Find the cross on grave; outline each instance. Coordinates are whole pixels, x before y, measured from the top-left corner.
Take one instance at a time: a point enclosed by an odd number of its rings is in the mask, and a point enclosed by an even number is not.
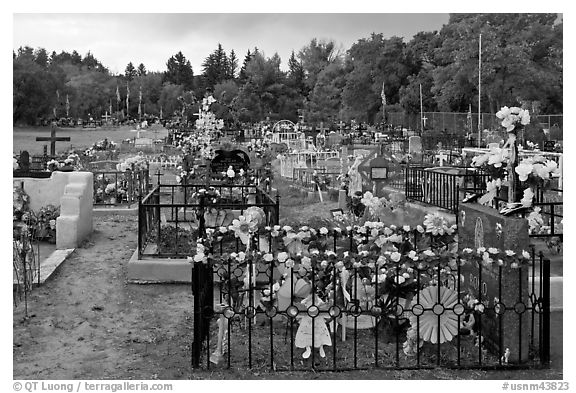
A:
[[[448,157],[445,153],[441,152],[440,154],[435,155],[435,159],[436,157],[439,161],[439,164],[441,167],[444,166],[444,162]]]
[[[102,115],[102,116],[107,124],[108,120],[108,119],[112,117],[112,116],[107,114],[109,113],[106,110],[105,115]]]
[[[422,117],[423,125],[425,128],[426,126],[427,117],[423,116],[425,117]]]
[[[346,124],[342,122],[342,119],[338,124],[338,125],[340,129],[340,133],[342,133],[344,125]]]
[[[36,137],[36,141],[50,141],[50,154],[53,158],[56,154],[56,142],[59,141],[70,141],[70,137],[56,137],[56,128],[54,124],[52,124],[51,130],[50,137]]]

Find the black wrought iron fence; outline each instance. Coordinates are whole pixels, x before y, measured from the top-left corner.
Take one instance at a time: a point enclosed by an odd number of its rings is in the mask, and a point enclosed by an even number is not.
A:
[[[99,206],[114,206],[122,204],[126,204],[129,206],[138,202],[138,197],[147,193],[150,188],[150,177],[148,164],[145,168],[142,167],[136,168],[133,163],[131,169],[124,171],[109,171],[93,170],[93,204]]]
[[[424,236],[415,231],[403,234],[402,244],[411,244],[414,253],[381,254],[359,251],[359,246],[369,238],[368,233],[331,231],[325,236],[324,248],[305,257],[282,251],[273,235],[254,234],[255,244],[260,253],[242,255],[246,245],[224,238],[209,247],[208,258],[193,263],[194,325],[194,342],[192,348],[192,367],[209,369],[230,368],[331,371],[377,368],[393,369],[442,367],[455,368],[512,368],[548,364],[550,357],[550,266],[548,260],[532,251],[529,258],[522,263],[486,264],[478,254],[464,251],[452,263],[437,257],[427,258],[426,250],[417,249],[419,242]],[[234,254],[219,255],[223,242],[235,243]]]
[[[273,197],[255,185],[231,184],[185,184],[181,185],[169,184],[159,184],[139,202],[139,221],[138,242],[139,258],[150,256],[164,258],[185,258],[190,255],[197,239],[205,234],[207,229],[211,229],[228,226],[248,209],[254,207],[262,209],[263,215],[263,222],[267,225],[276,225],[279,221],[279,196]]]
[[[458,209],[458,202],[465,197],[465,192],[473,192],[482,193],[486,186],[486,181],[491,179],[489,175],[481,172],[476,168],[460,168],[456,167],[436,168],[406,167],[405,190],[406,199],[428,204],[452,211],[456,213]]]

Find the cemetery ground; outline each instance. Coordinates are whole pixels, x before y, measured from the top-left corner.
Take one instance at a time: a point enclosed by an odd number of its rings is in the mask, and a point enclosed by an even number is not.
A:
[[[492,371],[435,369],[425,370],[381,370],[375,369],[340,372],[270,372],[268,366],[257,366],[252,370],[216,366],[211,370],[193,370],[190,365],[190,348],[192,340],[193,300],[190,286],[173,284],[157,285],[128,284],[126,280],[127,263],[137,243],[137,221],[135,217],[109,216],[95,218],[93,235],[69,257],[46,283],[31,292],[27,319],[22,304],[13,311],[13,378],[19,379],[291,379],[562,379],[561,342],[561,313],[552,313],[552,365],[550,369]],[[295,219],[305,220],[326,207],[319,203],[309,203],[304,208],[286,207]],[[242,352],[244,343],[233,341],[232,352]]]

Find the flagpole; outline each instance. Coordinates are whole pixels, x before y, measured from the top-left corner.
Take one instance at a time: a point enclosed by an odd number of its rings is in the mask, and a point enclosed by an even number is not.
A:
[[[421,134],[423,133],[423,129],[424,125],[423,120],[423,107],[422,90],[422,86],[420,83],[419,87],[420,93],[420,115]]]
[[[481,137],[482,133],[481,116],[481,58],[482,42],[482,38],[481,40],[482,35],[480,33],[479,38],[479,56],[478,65],[479,69],[478,76],[478,147],[481,147]]]

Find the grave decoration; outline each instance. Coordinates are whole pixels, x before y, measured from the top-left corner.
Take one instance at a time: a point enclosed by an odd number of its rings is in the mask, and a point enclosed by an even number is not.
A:
[[[363,328],[374,328],[375,316],[381,316],[379,324],[390,325],[405,332],[406,341],[402,343],[405,355],[414,356],[425,344],[450,343],[466,329],[474,331],[476,323],[469,318],[473,313],[479,320],[487,311],[482,302],[460,297],[456,289],[458,264],[492,264],[519,271],[527,267],[531,256],[525,252],[515,252],[493,248],[465,249],[458,253],[454,227],[449,225],[440,215],[427,215],[424,222],[416,227],[388,225],[377,221],[367,221],[363,224],[342,228],[273,226],[258,229],[253,217],[241,217],[229,228],[218,228],[205,234],[200,252],[188,258],[192,263],[210,265],[216,271],[236,271],[243,272],[237,281],[246,283],[266,266],[274,265],[273,282],[268,281],[267,290],[261,292],[264,302],[257,296],[254,284],[245,287],[255,291],[253,298],[258,300],[252,307],[274,307],[293,316],[298,315],[298,310],[305,314],[333,319],[326,309],[337,306],[342,312],[336,320],[344,330],[349,323],[348,315],[352,315],[359,326],[361,315]],[[207,251],[215,248],[215,243],[231,236],[238,236],[246,246],[246,252],[214,255]],[[262,251],[257,245],[255,234],[269,238],[276,247]],[[242,314],[243,303],[235,300],[233,305],[221,304],[223,310],[233,307],[234,312]],[[355,249],[342,253],[338,244],[349,240],[356,245]],[[469,338],[476,341],[485,357],[485,337]],[[306,305],[309,295],[313,297],[318,313]],[[229,288],[228,276],[224,276],[220,287]],[[309,354],[308,345],[304,345],[304,358]],[[253,264],[253,273],[248,270],[248,260]],[[514,359],[514,350],[510,347],[509,358]],[[308,322],[302,320],[304,330]],[[219,342],[216,348],[223,349]],[[218,324],[222,330],[225,324]]]
[[[551,180],[552,176],[559,174],[559,168],[555,161],[549,160],[543,155],[529,157],[523,159],[518,163],[513,164],[512,154],[507,148],[493,148],[487,154],[474,157],[472,161],[473,166],[481,168],[490,175],[492,180],[487,183],[487,193],[479,199],[479,203],[486,205],[490,204],[497,195],[504,184],[508,187],[508,203],[500,212],[508,214],[519,208],[531,208],[536,188],[544,190],[550,188]],[[517,189],[513,196],[510,195],[510,190],[517,186]],[[512,165],[514,172],[512,176],[510,174],[510,169]],[[516,178],[516,183],[512,182],[512,178]],[[515,201],[520,198],[519,202]]]
[[[29,204],[30,198],[22,188],[18,187],[13,187],[13,223],[14,229],[13,234],[16,240],[20,233],[23,226],[25,226],[27,231],[35,239],[47,241],[51,243],[56,243],[56,220],[60,214],[60,208],[49,204],[40,208],[37,212],[31,210]]]

